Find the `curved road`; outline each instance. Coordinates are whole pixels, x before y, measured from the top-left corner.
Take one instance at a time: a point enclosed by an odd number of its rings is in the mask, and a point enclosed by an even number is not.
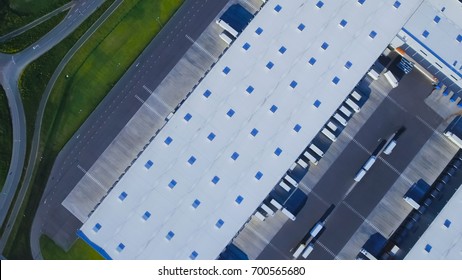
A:
[[[23,171],[26,151],[26,124],[24,111],[18,87],[18,81],[21,73],[28,64],[42,55],[58,43],[73,31],[105,1],[103,0],[73,0],[72,7],[65,19],[48,33],[34,44],[19,53],[12,55],[0,54],[0,82],[3,86],[7,96],[11,114],[13,130],[13,143],[12,156],[7,178],[0,197],[0,225],[4,222],[6,215],[11,204]],[[13,224],[10,224],[6,227],[5,232],[9,231]],[[5,241],[2,239],[0,251],[4,248]]]
[[[13,31],[2,36],[0,36],[0,42],[4,42],[21,34],[25,32],[46,21],[52,17],[71,8],[74,4],[74,3],[75,2],[71,1],[70,2],[41,17]]]

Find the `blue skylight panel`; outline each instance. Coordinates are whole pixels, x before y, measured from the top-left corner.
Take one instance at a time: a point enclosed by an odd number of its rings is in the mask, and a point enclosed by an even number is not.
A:
[[[259,180],[263,177],[263,173],[259,171],[255,174],[255,178],[258,180]]]
[[[248,86],[246,90],[247,93],[250,94],[254,91],[254,87],[252,86]]]
[[[449,228],[451,224],[451,221],[448,219],[446,219],[444,223],[444,226],[447,228]]]
[[[308,62],[309,62],[310,65],[314,65],[315,64],[317,60],[313,57],[311,57]]]
[[[274,8],[274,11],[279,12],[281,11],[282,7],[280,5],[276,5]]]
[[[93,230],[95,233],[99,231],[102,227],[101,224],[97,223],[96,223],[93,228]]]
[[[298,124],[296,124],[293,129],[295,132],[299,132],[301,130],[301,126]]]
[[[278,107],[276,105],[272,105],[270,109],[271,112],[274,113],[278,110]]]
[[[394,6],[397,10],[401,5],[400,1],[395,1],[393,5],[393,8]]]
[[[172,179],[169,183],[168,185],[170,189],[173,189],[177,184],[177,182],[176,181]]]
[[[169,231],[166,236],[165,238],[168,240],[170,240],[174,237],[175,233],[173,231]]]
[[[167,137],[164,141],[164,142],[166,145],[170,145],[172,143],[173,139],[171,137]]]
[[[192,117],[193,116],[189,113],[188,113],[184,116],[184,120],[187,122],[189,122],[189,121]]]
[[[282,46],[281,46],[279,50],[278,49],[279,53],[283,54],[287,51],[286,47]]]
[[[119,244],[116,249],[119,253],[123,251],[125,247],[126,246],[122,243],[119,243]]]
[[[143,214],[142,218],[144,218],[142,219],[146,221],[147,220],[151,217],[151,213],[148,211],[147,211]]]
[[[239,155],[237,152],[233,152],[232,156],[231,154],[231,159],[236,160],[238,160],[236,159],[240,156]]]
[[[323,7],[324,3],[323,1],[318,1],[316,5],[316,7],[320,9],[321,8]]]
[[[316,100],[313,105],[315,106],[313,107],[319,108],[321,104],[321,101],[317,100]]]
[[[119,197],[118,197],[120,201],[124,201],[128,195],[127,193],[123,191],[123,192],[120,193]]]
[[[231,118],[235,113],[236,112],[232,109],[229,109],[228,113],[227,111],[227,116]]]
[[[306,26],[302,23],[300,23],[297,28],[298,28],[299,31],[303,31],[304,30]]]
[[[226,75],[232,70],[227,66],[223,69],[223,71],[222,72]]]
[[[358,2],[361,6],[362,5],[364,4],[366,0],[358,0]]]
[[[427,253],[430,253],[432,249],[432,246],[429,244],[427,244],[424,249]]]
[[[248,50],[249,49],[251,45],[250,44],[246,42],[247,43],[243,43],[245,44],[241,47],[245,50]]]
[[[207,137],[208,140],[213,141],[216,136],[212,131]]]
[[[462,41],[462,36],[460,33],[456,38],[456,39],[460,44]]]
[[[145,164],[145,168],[148,169],[149,169],[153,166],[153,162],[150,160],[148,160]]]
[[[188,159],[188,163],[191,165],[192,165],[196,162],[196,158],[193,156],[192,156]]]
[[[294,89],[297,85],[298,83],[296,81],[292,81],[290,84],[290,87]]]
[[[336,84],[336,85],[340,82],[340,78],[339,78],[336,76],[335,76],[332,81],[332,83]]]
[[[373,39],[377,36],[377,32],[373,30],[372,30],[369,35],[369,37]]]
[[[441,19],[437,14],[434,18],[434,22],[437,23],[439,23]]]
[[[322,49],[325,50],[329,47],[329,44],[327,42],[323,42],[323,44],[321,46]]]
[[[210,94],[211,96],[211,91],[207,89],[203,94],[203,95],[205,98],[209,98]]]
[[[352,62],[348,61],[347,61],[344,66],[346,69],[350,69],[352,66],[353,65]]]
[[[258,27],[255,31],[255,32],[257,35],[261,35],[263,31],[264,30],[260,27]]]
[[[282,148],[281,150],[279,147],[275,149],[277,150],[274,151],[274,153],[276,156],[280,156],[282,152]]]
[[[201,203],[198,199],[195,199],[193,203],[192,202],[192,207],[196,209],[197,208],[198,208]]]
[[[221,179],[217,176],[214,176],[211,181],[213,184],[217,184],[220,180]]]
[[[274,64],[274,63],[270,61],[266,64],[266,68],[271,69],[273,68]]]
[[[259,132],[256,128],[253,128],[250,134],[255,137]]]
[[[237,204],[241,204],[244,199],[241,195],[238,195],[235,200],[235,201]]]
[[[341,27],[345,27],[347,25],[347,21],[344,19],[342,19],[339,24]]]
[[[195,260],[198,256],[198,253],[196,251],[192,251],[189,257],[191,260]]]
[[[422,35],[424,38],[428,38],[428,37],[430,33],[426,30],[424,30],[422,34]]]
[[[220,228],[224,225],[224,221],[221,219],[220,219],[216,222],[215,226],[218,228]]]

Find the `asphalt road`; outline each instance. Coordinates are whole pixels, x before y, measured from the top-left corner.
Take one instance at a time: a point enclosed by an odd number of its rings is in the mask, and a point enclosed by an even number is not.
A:
[[[38,239],[43,232],[56,240],[74,240],[78,237],[74,234],[82,223],[60,204],[85,174],[78,167],[88,170],[142,105],[142,103],[134,96],[138,96],[144,100],[150,95],[143,87],[144,84],[152,91],[158,86],[191,46],[193,44],[186,36],[196,40],[229,0],[187,0],[156,37],[148,46],[80,128],[65,146],[58,156],[51,173],[40,205],[34,220],[31,237],[31,244],[38,244]],[[57,241],[60,246],[67,247],[71,244],[61,244]]]
[[[295,222],[288,221],[271,241],[269,246],[259,255],[258,259],[292,259],[291,249],[296,247],[301,240],[318,221],[324,218],[330,207],[335,207],[327,217],[325,227],[317,240],[313,251],[308,259],[334,259],[363,222],[365,217],[369,215],[428,139],[434,133],[430,127],[436,128],[443,120],[425,104],[424,100],[433,88],[419,72],[414,71],[401,80],[399,87],[390,92],[389,97],[383,101],[340,155],[321,179],[308,196],[306,204],[297,217]],[[390,156],[383,155],[357,185],[352,178],[377,146],[380,138],[386,138],[403,125],[407,128],[401,136],[396,147]]]
[[[12,118],[13,132],[13,142],[12,157],[8,174],[3,190],[0,196],[0,224],[3,224],[7,213],[10,207],[20,179],[23,171],[26,149],[26,125],[24,111],[18,87],[18,81],[21,73],[28,64],[42,55],[62,40],[74,30],[105,1],[103,0],[94,0],[92,1],[74,1],[74,5],[69,12],[63,21],[34,44],[20,52],[13,55],[0,54],[0,83],[4,88],[7,96]],[[0,249],[3,249],[6,242],[3,238],[0,242]],[[6,227],[7,231],[12,225]]]

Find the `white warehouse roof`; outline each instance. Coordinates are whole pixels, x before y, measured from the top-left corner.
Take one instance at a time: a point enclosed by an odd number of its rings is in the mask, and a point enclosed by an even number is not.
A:
[[[341,1],[273,0],[268,2],[198,86],[81,228],[80,235],[109,259],[215,259],[252,214],[258,206],[335,111],[416,9],[422,0],[402,1]]]
[[[459,188],[450,200],[445,206],[425,232],[404,259],[409,260],[458,260],[462,259],[462,217],[461,213],[462,205],[462,188]]]
[[[421,55],[425,57],[431,54],[437,58],[442,63],[454,73],[447,74],[453,76],[454,81],[462,79],[462,2],[451,0],[425,0],[416,12],[405,25],[402,30],[409,36],[425,48]],[[439,67],[443,70],[443,64]],[[436,65],[440,64],[436,61]]]

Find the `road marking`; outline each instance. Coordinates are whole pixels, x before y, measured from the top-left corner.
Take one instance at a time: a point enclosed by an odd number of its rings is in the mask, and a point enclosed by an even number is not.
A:
[[[268,240],[258,232],[254,230],[251,226],[246,227],[246,228],[262,240],[269,246],[279,253],[282,256],[289,260],[291,258],[289,258],[280,250]]]
[[[440,137],[444,139],[446,139],[441,133],[434,128],[427,122],[419,116],[417,115],[416,114],[416,118],[427,127],[435,133]]]
[[[328,206],[332,205],[328,203],[311,188],[306,185],[302,180],[299,184],[300,187],[300,185],[302,186],[308,190],[308,191],[307,195],[312,194],[314,196],[323,203],[327,206]]]
[[[409,184],[413,184],[413,183],[407,176],[403,175],[403,173],[398,170],[387,161],[380,156],[377,158],[382,161],[384,163],[393,171],[398,175],[408,182]]]
[[[79,165],[77,165],[78,168],[93,181],[101,187],[101,188],[105,189],[107,188],[103,185],[94,177],[82,167]]]
[[[135,98],[138,100],[149,109],[159,117],[162,119],[164,119],[164,117],[159,114],[153,107],[148,104],[141,98],[137,95],[135,95]]]
[[[335,260],[339,260],[339,258],[326,246],[321,242],[317,240],[315,243],[316,244],[317,244],[321,247],[328,253],[333,257],[334,257]]]
[[[172,111],[173,107],[169,105],[166,103],[155,94],[152,94],[155,92],[151,90],[145,85],[143,85],[143,88],[160,103],[166,108],[170,111]]]
[[[185,36],[186,38],[200,49],[211,58],[212,58],[213,61],[216,61],[217,59],[216,57],[211,54],[204,48],[198,43],[192,39],[189,35],[186,34]]]
[[[370,226],[376,231],[382,235],[383,236],[388,236],[388,234],[385,234],[379,229],[371,222],[355,209],[349,204],[345,201],[342,201],[342,205],[343,204],[355,214]],[[358,227],[357,231],[359,229]]]
[[[341,132],[343,133],[352,141],[357,145],[363,150],[370,155],[372,155],[372,152],[370,151],[360,143],[351,135],[345,131]]]

